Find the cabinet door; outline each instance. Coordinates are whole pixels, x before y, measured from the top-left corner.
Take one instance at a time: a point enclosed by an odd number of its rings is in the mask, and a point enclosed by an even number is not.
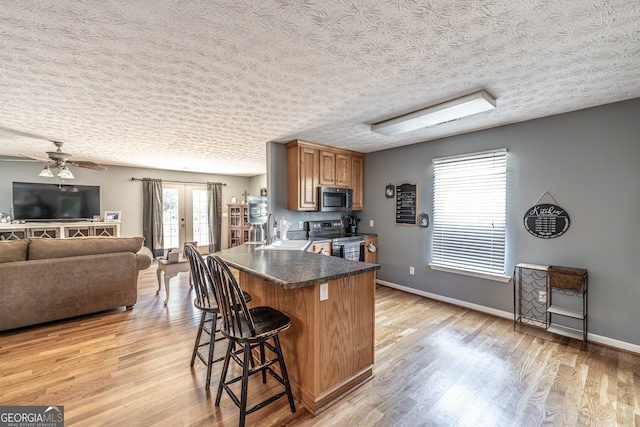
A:
[[[248,221],[248,208],[247,204],[228,204],[228,215],[229,237],[228,246],[231,247],[241,245],[249,240],[249,232],[250,224]]]
[[[27,239],[28,235],[27,229],[17,229],[11,228],[1,229],[0,227],[0,240],[18,240]]]
[[[66,238],[75,237],[87,237],[92,235],[92,227],[88,226],[72,226],[64,228],[65,236]]]
[[[61,238],[60,231],[60,227],[45,227],[39,228],[30,228],[29,233],[30,237],[47,238]],[[65,237],[69,237],[68,235]]]
[[[321,186],[328,186],[332,187],[335,186],[335,154],[330,151],[326,151],[322,150],[324,151],[320,151],[320,161],[319,184]]]
[[[107,225],[105,226],[95,226],[93,231],[93,235],[98,236],[116,236],[118,235],[117,226],[113,225]]]
[[[372,263],[376,263],[377,261],[377,237],[373,236],[375,237],[365,237],[365,249],[364,262]],[[372,253],[369,249],[369,244],[371,243],[376,247],[376,251]]]
[[[307,147],[295,147],[290,150],[296,150],[296,153],[290,153],[289,170],[297,170],[298,174],[290,174],[289,187],[289,201],[288,205],[290,210],[317,210],[318,167],[319,159],[319,150]]]
[[[324,150],[320,152],[320,161],[319,184],[321,186],[328,186],[335,187],[350,188],[351,184],[351,155],[340,153],[335,153],[331,151],[324,151]]]
[[[335,166],[335,186],[337,187],[350,188],[352,183],[351,175],[352,171],[351,156],[347,154],[336,153],[334,162]]]
[[[351,187],[353,190],[353,210],[364,210],[364,157],[352,156],[351,159]]]

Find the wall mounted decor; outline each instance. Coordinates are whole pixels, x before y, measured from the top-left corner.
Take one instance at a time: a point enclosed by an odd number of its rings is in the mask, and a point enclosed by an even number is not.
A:
[[[427,228],[429,225],[429,215],[425,212],[418,215],[418,224],[420,228]]]
[[[417,183],[405,182],[395,186],[396,203],[395,204],[395,223],[399,225],[417,225],[417,208],[418,204],[417,195]]]
[[[562,235],[568,230],[570,223],[570,219],[566,210],[558,206],[557,202],[549,192],[545,191],[541,197],[537,200],[535,205],[528,209],[524,216],[523,222],[526,229],[529,233],[539,238],[549,239],[558,237]],[[549,196],[555,204],[544,203],[542,204],[539,203],[545,195]]]
[[[390,183],[390,184],[385,187],[385,197],[388,198],[393,198],[395,194],[395,189],[394,185]]]

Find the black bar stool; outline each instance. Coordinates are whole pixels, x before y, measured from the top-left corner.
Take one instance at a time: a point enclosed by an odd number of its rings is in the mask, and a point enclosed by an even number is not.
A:
[[[223,336],[216,338],[216,333],[220,331],[216,323],[220,317],[216,294],[213,281],[207,265],[202,257],[199,253],[194,243],[185,243],[184,250],[189,262],[191,272],[192,284],[196,292],[196,296],[193,303],[195,307],[201,311],[201,318],[191,358],[190,366],[193,368],[196,356],[207,366],[207,373],[205,389],[210,389],[211,372],[213,364],[224,359],[223,357],[213,360],[214,351],[216,342],[224,339]],[[203,330],[209,337],[209,341],[202,343],[201,340]],[[243,293],[245,301],[250,301],[251,297],[247,292]],[[206,355],[200,350],[203,347],[208,347],[208,352]]]
[[[229,339],[215,402],[216,406],[219,406],[223,388],[240,410],[239,426],[244,426],[246,415],[256,411],[286,395],[292,412],[295,412],[295,406],[278,335],[290,327],[291,321],[287,315],[271,307],[262,306],[248,309],[242,296],[243,292],[225,262],[216,255],[210,255],[206,260],[214,280],[222,318],[221,333]],[[262,382],[266,384],[266,373],[269,372],[283,386],[284,390],[247,409],[248,380],[251,375],[262,372]],[[231,358],[243,368],[242,375],[228,380],[226,379]],[[231,390],[230,385],[242,380],[240,398]],[[260,360],[259,365],[255,365],[252,355],[253,348],[259,348]],[[265,346],[277,356],[268,360],[265,351]],[[279,363],[280,376],[270,368],[274,363]],[[236,350],[236,345],[241,348]]]
[[[201,311],[201,318],[191,358],[190,366],[193,368],[196,356],[207,366],[207,373],[205,389],[209,389],[211,376],[212,364],[214,363],[213,356],[216,342],[225,339],[221,336],[216,339],[217,325],[217,321],[220,317],[215,292],[212,287],[206,264],[194,245],[186,242],[184,250],[189,262],[191,273],[192,283],[196,292],[196,296],[193,303],[196,308]],[[209,341],[202,343],[201,341],[203,331],[209,335]],[[208,347],[208,354],[205,354],[199,350],[203,347]]]

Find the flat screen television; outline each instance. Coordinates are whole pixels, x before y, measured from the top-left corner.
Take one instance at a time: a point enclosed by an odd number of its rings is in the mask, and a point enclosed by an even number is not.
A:
[[[71,185],[13,182],[13,197],[14,219],[26,221],[56,221],[91,220],[95,216],[100,216],[100,187],[87,185]]]

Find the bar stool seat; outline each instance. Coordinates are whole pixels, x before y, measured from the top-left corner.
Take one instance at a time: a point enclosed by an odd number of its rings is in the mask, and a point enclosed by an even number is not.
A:
[[[216,255],[210,255],[206,260],[213,277],[218,298],[220,311],[223,320],[220,331],[229,340],[216,397],[215,405],[219,406],[223,389],[240,410],[239,426],[245,426],[246,415],[256,411],[284,396],[287,396],[291,411],[295,412],[295,405],[278,335],[290,327],[291,319],[285,314],[271,307],[262,306],[248,309],[242,297],[243,293],[225,262]],[[247,400],[249,377],[257,373],[262,373],[262,382],[267,383],[267,372],[283,386],[283,390],[247,409]],[[231,359],[242,367],[242,375],[226,379]],[[236,395],[230,386],[241,380],[240,398]],[[252,352],[255,348],[259,350],[260,362],[255,364]],[[270,367],[277,363],[279,367],[279,374]],[[267,359],[266,348],[271,352],[270,359]]]
[[[215,347],[215,343],[225,339],[222,335],[216,338],[216,334],[220,331],[217,325],[220,313],[213,281],[207,265],[202,257],[199,253],[194,243],[186,243],[184,249],[185,254],[188,259],[191,272],[192,282],[196,292],[196,296],[193,301],[194,307],[201,311],[201,316],[198,330],[191,358],[190,366],[193,367],[197,356],[207,367],[207,372],[205,385],[205,389],[209,389],[210,385],[212,368],[213,363],[222,361],[224,357],[213,359]],[[201,342],[203,332],[209,335],[209,340],[205,342]],[[243,297],[246,301],[250,301],[251,297],[248,293],[244,292]],[[199,349],[207,347],[209,352],[205,353]]]

